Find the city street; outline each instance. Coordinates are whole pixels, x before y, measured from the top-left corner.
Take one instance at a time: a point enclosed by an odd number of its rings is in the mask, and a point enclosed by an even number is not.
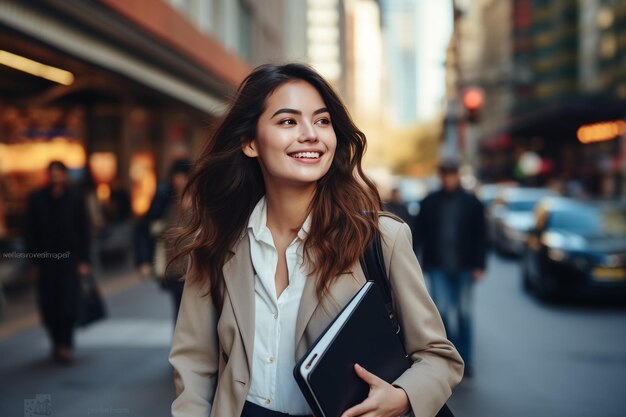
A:
[[[626,308],[571,304],[546,306],[523,293],[520,286],[516,261],[492,256],[488,273],[476,292],[476,353],[475,376],[462,382],[448,403],[457,416],[611,417],[624,416],[626,399],[623,395],[623,377],[626,373]],[[153,281],[139,282],[131,273],[102,284],[108,296],[109,319],[79,332],[77,336],[77,362],[71,366],[65,367],[49,363],[47,342],[40,326],[32,325],[20,331],[6,332],[9,322],[0,326],[0,416],[23,417],[25,400],[51,400],[51,413],[42,415],[70,417],[97,416],[167,417],[174,394],[167,356],[171,332],[171,307],[169,297]]]
[[[625,416],[626,405],[623,384],[626,366],[626,307],[603,308],[586,305],[544,305],[522,291],[517,261],[490,256],[489,268],[483,282],[475,288],[475,377],[464,381],[456,390],[449,404],[457,416],[472,417],[485,416],[528,417],[591,417],[595,416],[610,417]]]

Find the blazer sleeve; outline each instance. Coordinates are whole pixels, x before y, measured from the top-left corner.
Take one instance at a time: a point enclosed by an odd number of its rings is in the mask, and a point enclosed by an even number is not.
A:
[[[395,310],[401,325],[405,348],[413,362],[412,366],[392,384],[406,390],[414,417],[434,417],[450,396],[452,390],[461,380],[464,367],[463,361],[455,348],[447,338],[442,321],[437,309],[428,293],[420,266],[412,250],[410,228],[405,224],[394,221],[392,232],[386,234],[383,229],[386,262],[393,295]],[[386,219],[387,225],[392,221]]]
[[[177,320],[169,360],[174,370],[174,382],[177,396],[172,405],[172,417],[209,417],[217,381],[218,361],[217,315],[211,298],[201,286],[186,281],[183,292],[179,314]]]

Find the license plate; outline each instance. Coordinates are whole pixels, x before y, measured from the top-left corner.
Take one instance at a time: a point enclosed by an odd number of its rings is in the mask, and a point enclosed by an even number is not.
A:
[[[600,281],[621,281],[626,280],[626,268],[614,268],[598,267],[593,269],[593,276],[595,280]]]

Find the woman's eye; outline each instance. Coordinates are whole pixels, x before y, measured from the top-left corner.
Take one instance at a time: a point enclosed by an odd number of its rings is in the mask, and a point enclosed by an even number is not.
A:
[[[316,124],[326,125],[329,125],[330,123],[330,119],[326,118],[322,118],[318,120],[317,119]]]
[[[291,119],[284,119],[279,122],[279,124],[284,125],[294,125],[296,124],[295,120]]]

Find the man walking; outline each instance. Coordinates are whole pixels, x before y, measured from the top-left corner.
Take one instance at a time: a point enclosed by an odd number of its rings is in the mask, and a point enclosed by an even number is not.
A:
[[[418,215],[415,240],[417,248],[422,254],[422,265],[431,282],[431,294],[440,312],[450,340],[454,343],[466,364],[465,371],[466,376],[473,376],[472,351],[472,286],[482,278],[485,266],[486,248],[486,231],[483,205],[474,195],[461,188],[458,163],[454,160],[443,160],[438,168],[442,185],[441,189],[430,194],[422,201]]]
[[[52,342],[52,356],[55,361],[66,364],[71,363],[73,359],[74,329],[77,319],[80,290],[80,280],[91,273],[89,254],[90,240],[89,218],[84,198],[81,192],[70,184],[68,168],[60,161],[52,161],[48,167],[48,185],[32,194],[29,199],[25,220],[25,239],[29,253],[32,254],[37,274],[38,303],[43,323],[47,330]]]

